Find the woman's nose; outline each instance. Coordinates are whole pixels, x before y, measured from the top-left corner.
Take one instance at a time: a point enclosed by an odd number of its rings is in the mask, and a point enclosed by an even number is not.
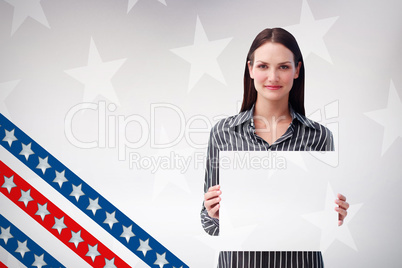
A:
[[[276,70],[272,69],[268,71],[268,80],[271,81],[278,81],[278,72]]]

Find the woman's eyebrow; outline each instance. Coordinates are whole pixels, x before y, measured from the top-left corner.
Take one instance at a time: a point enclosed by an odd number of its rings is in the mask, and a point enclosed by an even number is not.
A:
[[[286,62],[281,62],[276,65],[291,64],[293,63],[290,61],[284,61]],[[259,60],[255,61],[263,64],[268,64],[268,63],[261,60]]]

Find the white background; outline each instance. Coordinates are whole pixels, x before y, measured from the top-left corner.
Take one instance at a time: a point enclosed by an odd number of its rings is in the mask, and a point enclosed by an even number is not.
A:
[[[204,167],[201,158],[205,156],[209,128],[222,116],[237,114],[242,97],[242,83],[246,54],[255,35],[266,27],[284,27],[293,33],[300,44],[306,62],[306,114],[321,114],[321,123],[339,123],[339,175],[348,182],[334,187],[344,193],[355,209],[347,218],[345,224],[353,239],[347,243],[337,240],[323,253],[326,267],[399,267],[402,236],[400,225],[402,120],[402,58],[400,52],[402,45],[401,1],[336,1],[300,0],[294,1],[164,0],[28,1],[0,0],[0,111],[20,128],[191,267],[214,267],[220,247],[202,230],[199,214],[203,197]],[[114,104],[116,109],[106,110],[106,144],[86,149],[76,146],[66,135],[65,119],[71,109],[82,102]],[[0,159],[71,215],[75,214],[76,221],[88,229],[131,265],[137,264],[137,257],[127,252],[70,205],[1,147]],[[78,140],[88,142],[97,141],[99,134],[98,109],[75,114],[71,129]],[[52,244],[56,242],[31,224],[22,213],[16,225],[34,239],[49,242],[40,244],[57,258],[70,253]],[[155,172],[146,166],[147,156],[156,159],[173,159],[172,153],[190,160],[191,167],[181,173],[180,166],[159,166]],[[119,160],[118,132],[134,143],[143,139],[144,144],[135,149],[127,148],[127,160]],[[121,130],[113,123],[133,115],[141,116],[149,127],[134,121]],[[177,108],[158,109],[155,115],[155,126],[151,128],[151,104],[167,103]],[[325,106],[338,101],[339,111],[334,118],[327,118]],[[16,215],[15,208],[1,199],[1,214]],[[128,153],[138,153],[144,163],[130,167]],[[187,138],[181,131],[185,128],[204,128],[201,134],[192,134]],[[0,252],[1,261],[15,268],[11,257]],[[176,139],[178,143],[160,150],[151,143],[165,144]],[[139,261],[137,267],[147,267]]]

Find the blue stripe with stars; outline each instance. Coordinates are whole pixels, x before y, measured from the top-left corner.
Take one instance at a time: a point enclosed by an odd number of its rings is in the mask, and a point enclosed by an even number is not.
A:
[[[179,259],[133,221],[124,214],[75,174],[16,126],[0,113],[0,141],[1,145],[66,198],[99,225],[151,267],[165,268],[176,267],[189,267]],[[144,241],[149,243],[144,245]]]
[[[47,252],[38,245],[24,233],[7,220],[4,216],[0,214],[0,245],[4,248],[17,259],[22,263],[28,267],[34,266],[39,267],[46,265],[46,267],[65,267]]]

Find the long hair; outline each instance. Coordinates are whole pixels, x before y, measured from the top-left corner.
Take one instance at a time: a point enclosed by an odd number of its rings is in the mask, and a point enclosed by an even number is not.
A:
[[[248,62],[249,60],[252,66],[254,62],[254,53],[256,49],[268,42],[279,43],[283,45],[293,53],[296,67],[300,61],[301,65],[298,78],[294,80],[293,85],[289,94],[289,102],[293,109],[301,115],[305,115],[304,102],[304,84],[305,78],[303,58],[300,49],[294,36],[287,31],[281,28],[267,28],[259,33],[254,40],[247,55],[244,77],[244,90],[242,106],[240,112],[242,112],[250,109],[257,100],[257,92],[255,88],[253,79],[251,79],[248,66]]]

